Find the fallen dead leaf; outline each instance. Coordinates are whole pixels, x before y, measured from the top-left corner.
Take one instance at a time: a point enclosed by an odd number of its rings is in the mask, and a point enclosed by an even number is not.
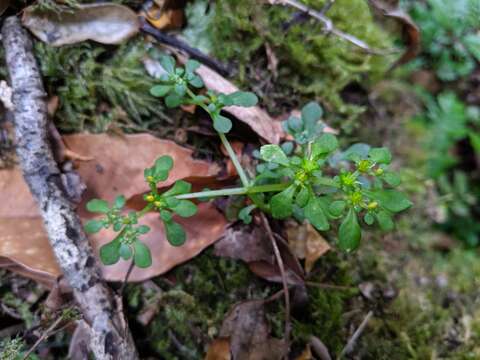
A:
[[[370,2],[374,7],[382,12],[385,17],[391,18],[399,22],[403,29],[406,40],[407,48],[400,58],[395,61],[391,68],[392,69],[400,65],[407,63],[415,58],[421,50],[421,33],[419,28],[407,13],[399,8],[394,8],[378,0],[370,0]]]
[[[106,135],[90,135],[81,134],[63,137],[66,145],[73,151],[94,157],[93,161],[79,162],[77,170],[88,188],[78,209],[78,213],[84,220],[93,216],[85,210],[85,202],[94,197],[101,197],[111,202],[120,192],[128,198],[134,198],[149,189],[143,179],[143,169],[151,165],[158,156],[168,154],[174,158],[175,165],[168,180],[160,185],[167,186],[180,179],[201,183],[214,179],[221,169],[218,165],[192,159],[192,152],[169,141],[161,140],[149,135],[131,135],[120,138]],[[19,169],[5,170],[0,170],[0,188],[2,199],[0,206],[0,226],[2,230],[0,237],[0,259],[6,259],[12,262],[8,267],[30,277],[35,278],[42,278],[43,282],[51,283],[60,273],[43,227],[42,221],[34,201]],[[173,247],[169,245],[164,236],[161,222],[156,214],[146,214],[145,221],[152,229],[145,237],[145,241],[152,248],[153,266],[144,270],[135,269],[130,277],[130,281],[140,281],[165,272],[180,263],[186,261],[214,242],[223,234],[227,220],[210,204],[200,204],[198,215],[187,220],[177,219],[185,225],[188,237],[186,244],[181,247]],[[104,268],[104,275],[107,280],[115,281],[124,279],[128,264],[124,262]],[[91,241],[96,248],[113,237],[106,231],[91,237]]]
[[[289,223],[287,230],[288,243],[294,254],[300,259],[305,259],[305,270],[307,274],[311,271],[316,260],[317,260],[332,248],[329,244],[318,231],[316,231],[310,223],[305,223],[299,226],[297,223]]]
[[[232,358],[230,347],[230,340],[227,338],[217,338],[209,345],[205,360],[231,360]]]
[[[235,305],[230,311],[225,318],[220,331],[220,338],[230,338],[230,347],[233,360],[272,360],[281,359],[285,355],[286,349],[284,341],[270,337],[270,330],[265,319],[264,300],[253,300],[243,302]]]
[[[305,349],[300,355],[295,358],[295,360],[312,360],[313,358],[309,345],[307,345]]]
[[[260,228],[252,225],[247,227],[243,225],[238,227],[233,226],[226,230],[223,237],[214,245],[214,254],[218,256],[227,257],[235,259],[239,259],[246,262],[252,272],[261,277],[269,281],[281,283],[282,279],[279,267],[275,262],[275,259],[272,246],[264,231]],[[292,285],[301,285],[304,283],[303,278],[303,271],[299,266],[289,248],[279,241],[278,244],[284,263],[286,272],[286,282]]]
[[[184,13],[184,9],[180,8],[168,8],[164,2],[152,2],[148,4],[146,9],[142,9],[140,13],[141,16],[144,16],[151,25],[160,30],[168,30],[179,29],[183,26],[185,18]]]
[[[59,46],[81,42],[87,40],[92,40],[106,44],[118,44],[124,42],[139,31],[139,22],[136,14],[132,10],[125,6],[112,3],[101,3],[97,4],[83,4],[79,5],[73,9],[58,12],[41,10],[33,7],[27,7],[24,11],[22,19],[23,25],[42,41],[53,46]]]

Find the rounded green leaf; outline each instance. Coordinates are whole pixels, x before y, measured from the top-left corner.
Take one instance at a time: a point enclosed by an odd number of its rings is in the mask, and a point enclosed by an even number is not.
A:
[[[174,184],[170,189],[161,195],[165,197],[178,195],[188,193],[191,191],[192,186],[191,184],[187,182],[182,180],[177,180]]]
[[[364,217],[364,220],[367,225],[372,225],[374,223],[375,219],[373,215],[371,214],[373,213],[367,212]]]
[[[325,231],[329,229],[330,225],[324,212],[321,203],[319,199],[312,196],[309,201],[304,210],[304,215],[308,220],[317,230],[321,231]]]
[[[230,119],[221,115],[216,115],[213,119],[213,125],[215,130],[221,133],[227,133],[231,130],[232,126],[232,123]]]
[[[327,133],[320,136],[313,144],[312,149],[312,153],[314,157],[329,153],[337,149],[338,145],[338,141],[336,137],[334,135],[330,134]]]
[[[270,209],[273,217],[277,219],[284,219],[291,216],[293,209],[292,205],[294,192],[295,192],[295,187],[292,185],[287,188],[281,192],[273,196],[270,200]]]
[[[171,221],[173,216],[171,212],[166,210],[162,210],[161,212],[160,210],[160,218],[164,221],[168,222]]]
[[[386,174],[385,172],[384,178],[383,178],[386,183],[393,187],[396,187],[400,185],[401,181],[400,177],[395,173],[391,172],[387,172]]]
[[[393,230],[394,226],[394,223],[391,216],[387,212],[383,211],[378,211],[380,212],[376,213],[376,218],[381,229],[381,230],[385,231],[389,231]]]
[[[387,148],[383,147],[379,148],[373,148],[369,151],[368,155],[372,161],[382,164],[390,164],[391,160],[392,160],[392,156],[390,152]]]
[[[319,104],[315,102],[310,102],[304,106],[301,111],[302,119],[305,123],[309,124],[313,124],[317,122],[321,117],[323,113],[323,111]]]
[[[333,201],[329,206],[329,210],[330,214],[334,217],[340,217],[343,213],[345,209],[346,205],[346,202],[342,200],[336,200],[338,201]]]
[[[311,194],[310,189],[307,187],[302,187],[300,191],[297,194],[295,198],[295,203],[301,208],[305,207],[307,204],[310,198]]]
[[[285,165],[283,166],[288,166],[289,162],[288,158],[283,151],[281,147],[277,145],[269,144],[270,145],[265,145],[260,148],[260,153],[263,160],[268,162],[272,162],[278,164]]]
[[[104,200],[100,199],[91,199],[86,205],[87,210],[91,212],[98,213],[108,213],[110,210],[108,202]]]
[[[195,75],[189,80],[189,84],[194,87],[197,88],[201,88],[205,85],[204,84],[202,80],[199,76]],[[200,101],[203,102],[205,101]]]
[[[151,228],[146,225],[140,225],[137,229],[138,233],[141,234],[145,234],[149,232]]]
[[[170,171],[173,167],[174,162],[172,157],[168,155],[164,155],[156,159],[154,167],[156,173],[162,172],[166,172]]]
[[[174,58],[170,56],[162,56],[159,62],[164,69],[166,71],[169,73],[174,73],[175,69],[176,62]]]
[[[121,244],[119,239],[117,238],[112,241],[104,245],[100,248],[100,258],[103,264],[108,265],[112,265],[116,263],[117,263],[120,258],[120,248]]]
[[[171,90],[172,89],[171,86],[167,85],[155,85],[150,89],[150,93],[152,96],[159,97],[163,97],[168,94]]]
[[[125,206],[126,202],[126,199],[124,195],[119,195],[115,198],[114,205],[117,209],[121,209]]]
[[[195,72],[198,67],[200,67],[200,63],[198,61],[191,59],[190,59],[186,62],[185,66],[185,70],[186,68],[187,73],[191,73]]]
[[[173,108],[177,107],[182,104],[182,97],[180,96],[176,93],[170,93],[165,99],[165,105],[169,108]]]
[[[101,221],[95,220],[91,220],[87,222],[84,227],[85,231],[89,234],[93,234],[99,232],[103,227],[103,222]]]
[[[119,252],[120,256],[123,260],[129,260],[133,254],[130,246],[122,243],[120,246]]]
[[[228,95],[228,97],[231,101],[233,105],[241,106],[244,107],[248,107],[255,106],[258,102],[258,98],[254,93],[248,92],[238,91]]]
[[[178,204],[170,209],[180,216],[185,218],[190,217],[196,214],[197,212],[197,206],[192,202],[188,200],[179,200]]]
[[[184,244],[186,240],[186,235],[185,231],[181,225],[173,221],[164,221],[167,239],[172,246],[180,246]]]
[[[361,229],[358,223],[357,215],[356,215],[355,211],[351,208],[339,228],[339,235],[338,233],[339,241],[339,247],[343,250],[348,252],[355,250],[359,246],[361,238]]]
[[[394,190],[380,190],[378,191],[365,191],[365,194],[371,198],[379,202],[381,206],[387,210],[395,213],[400,212],[407,209],[412,206],[412,202],[402,193],[398,191]]]
[[[150,266],[151,266],[152,262],[151,254],[150,250],[146,245],[141,242],[137,240],[137,241],[134,242],[134,262],[137,267],[142,268],[146,268]]]

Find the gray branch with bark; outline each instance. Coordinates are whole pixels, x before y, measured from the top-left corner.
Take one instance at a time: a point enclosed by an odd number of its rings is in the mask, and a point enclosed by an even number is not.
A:
[[[94,255],[93,250],[85,234],[80,220],[75,211],[74,204],[70,202],[62,179],[62,174],[56,163],[48,141],[48,126],[46,96],[39,70],[32,49],[32,42],[29,35],[22,27],[19,19],[15,16],[5,19],[2,29],[3,44],[13,95],[15,133],[17,145],[16,150],[25,179],[39,207],[51,245],[65,278],[73,290],[74,296],[90,332],[90,348],[97,359],[119,359],[126,360],[138,358],[132,337],[127,327],[119,302],[112,291],[102,279],[100,267]]]

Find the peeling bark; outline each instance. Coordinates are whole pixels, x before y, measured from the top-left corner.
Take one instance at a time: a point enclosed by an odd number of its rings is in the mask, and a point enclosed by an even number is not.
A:
[[[55,161],[48,142],[47,107],[46,96],[37,64],[32,51],[32,43],[28,34],[22,27],[18,18],[14,16],[6,19],[2,28],[3,43],[13,94],[15,133],[17,144],[16,150],[25,179],[40,209],[53,251],[66,280],[72,288],[76,300],[90,331],[90,348],[97,359],[119,359],[126,360],[138,358],[132,337],[113,293],[102,279],[100,269],[84,231],[81,222],[68,198],[62,175]]]

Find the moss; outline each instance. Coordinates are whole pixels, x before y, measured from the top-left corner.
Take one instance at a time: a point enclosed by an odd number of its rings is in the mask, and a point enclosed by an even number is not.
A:
[[[48,93],[59,97],[59,107],[55,117],[56,124],[64,131],[78,131],[89,130],[95,132],[103,132],[112,127],[121,127],[126,131],[138,130],[146,130],[165,120],[160,102],[149,94],[149,89],[154,83],[152,78],[147,75],[142,63],[142,57],[146,55],[145,45],[138,41],[133,40],[128,43],[116,49],[93,43],[84,43],[77,45],[54,48],[40,42],[35,42],[35,52],[40,65]]]
[[[317,97],[331,111],[339,114],[343,118],[353,118],[365,109],[360,106],[349,104],[342,100],[341,92],[347,84],[354,82],[368,82],[378,78],[386,71],[387,63],[385,56],[369,56],[354,46],[334,36],[325,35],[321,24],[316,20],[309,18],[286,29],[284,25],[291,21],[294,13],[291,9],[280,6],[269,6],[253,0],[242,1],[226,0],[216,2],[216,16],[211,26],[215,55],[225,60],[233,61],[239,65],[238,79],[242,88],[257,82],[260,77],[263,83],[271,85],[254,89],[263,99],[265,104],[277,112],[282,109],[274,108],[276,103],[283,103],[288,107],[292,105],[292,97],[298,98],[298,94],[306,98]],[[328,14],[338,28],[363,40],[373,48],[391,48],[391,42],[387,35],[374,23],[366,2],[362,0],[340,0],[335,2]],[[270,44],[279,61],[279,78],[275,80],[263,70],[267,68],[265,52],[263,47],[265,43]],[[313,0],[305,2],[313,8],[320,9],[324,1]],[[355,13],[355,21],[351,20]]]

